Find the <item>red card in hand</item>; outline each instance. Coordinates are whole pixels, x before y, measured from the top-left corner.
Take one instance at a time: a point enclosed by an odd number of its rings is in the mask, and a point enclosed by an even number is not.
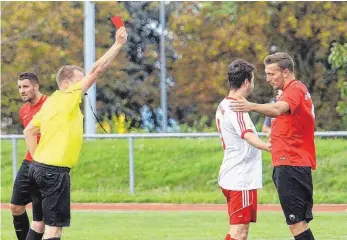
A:
[[[122,28],[120,27],[124,27],[124,24],[121,17],[117,16],[113,16],[111,19],[112,22],[116,28],[117,29]]]

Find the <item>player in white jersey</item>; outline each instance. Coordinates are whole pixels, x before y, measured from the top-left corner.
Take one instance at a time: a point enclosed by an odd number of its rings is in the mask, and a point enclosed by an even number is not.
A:
[[[230,226],[229,232],[224,240],[242,240],[247,239],[250,222],[256,222],[257,206],[257,189],[262,188],[262,163],[261,152],[259,149],[267,151],[271,151],[271,145],[259,139],[254,125],[247,113],[235,112],[228,107],[230,99],[236,99],[241,96],[248,97],[254,88],[254,66],[244,60],[240,59],[232,62],[228,67],[228,78],[230,89],[228,96],[220,103],[216,112],[216,121],[222,144],[224,151],[224,156],[219,173],[219,184],[227,200]]]

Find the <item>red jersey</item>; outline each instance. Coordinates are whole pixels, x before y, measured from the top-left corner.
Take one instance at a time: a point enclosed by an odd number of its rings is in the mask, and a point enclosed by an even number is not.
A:
[[[20,120],[24,128],[29,124],[33,117],[41,108],[44,102],[46,101],[47,97],[48,96],[42,95],[38,103],[32,106],[29,102],[26,102],[19,110],[19,114]],[[28,150],[24,158],[27,160],[32,161],[33,159]],[[39,142],[40,138],[40,134],[37,134],[37,142]]]
[[[273,120],[271,128],[272,160],[273,166],[287,165],[294,166],[308,166],[313,168],[311,169],[316,169],[316,156],[314,138],[314,108],[310,94],[304,84],[297,80],[293,80],[283,89],[283,93],[278,101],[283,101],[287,102],[290,108],[290,113],[284,113]]]

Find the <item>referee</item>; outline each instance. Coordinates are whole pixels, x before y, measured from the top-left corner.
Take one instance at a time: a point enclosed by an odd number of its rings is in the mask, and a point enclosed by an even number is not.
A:
[[[33,156],[34,160],[29,169],[29,177],[33,186],[39,190],[40,194],[32,196],[42,202],[43,218],[45,229],[44,239],[55,240],[59,240],[62,234],[62,227],[68,227],[70,224],[70,170],[77,163],[83,140],[83,117],[79,107],[84,93],[94,84],[96,80],[109,66],[127,40],[127,30],[123,27],[116,32],[116,38],[115,42],[109,50],[98,60],[94,63],[90,72],[85,77],[82,68],[71,65],[64,66],[59,69],[56,78],[59,90],[55,91],[47,100],[40,110],[34,117],[24,131],[25,139],[27,147]],[[37,146],[36,141],[36,134],[41,131],[41,140]],[[26,240],[32,240],[41,239],[28,236]]]

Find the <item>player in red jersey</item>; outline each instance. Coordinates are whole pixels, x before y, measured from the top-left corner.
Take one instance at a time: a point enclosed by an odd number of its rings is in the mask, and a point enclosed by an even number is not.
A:
[[[42,211],[42,207],[34,201],[32,204],[33,210],[33,223],[30,230],[29,221],[26,211],[26,205],[32,201],[30,192],[31,190],[28,174],[29,167],[33,159],[28,150],[15,179],[11,201],[11,210],[13,217],[13,222],[18,240],[25,240],[28,234],[29,239],[42,239],[44,228]],[[19,110],[19,114],[20,120],[24,128],[27,126],[33,117],[40,109],[47,98],[48,97],[39,92],[39,79],[34,73],[26,72],[19,75],[18,84],[18,89],[24,104]],[[39,141],[40,136],[37,134],[37,141]]]
[[[271,125],[272,163],[274,167],[273,174],[273,181],[277,190],[282,209],[287,223],[292,234],[296,240],[310,240],[314,239],[313,235],[308,225],[309,221],[313,219],[312,211],[313,203],[313,187],[311,170],[316,168],[316,158],[314,138],[314,108],[310,94],[304,84],[295,78],[294,71],[294,61],[288,54],[279,52],[266,57],[264,61],[267,81],[276,90],[283,90],[282,94],[276,103],[264,104],[258,104],[250,102],[241,97],[238,101],[231,101],[231,110],[244,112],[253,111],[275,118]]]

